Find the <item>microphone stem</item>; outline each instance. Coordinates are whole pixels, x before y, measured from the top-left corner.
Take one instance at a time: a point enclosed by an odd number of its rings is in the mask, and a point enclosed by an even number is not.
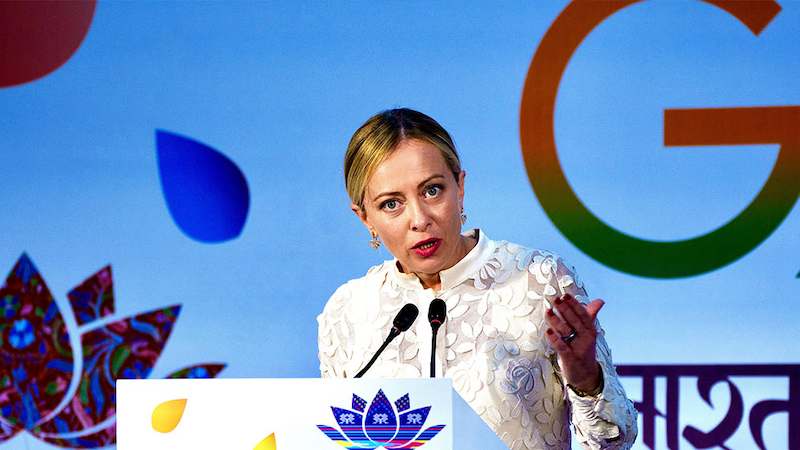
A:
[[[355,378],[361,378],[373,364],[388,345],[394,338],[400,334],[400,331],[396,328],[393,327],[389,334],[387,338],[378,350],[364,368],[355,375]]]
[[[430,377],[435,379],[435,366],[436,344],[436,338],[438,330],[438,326],[434,326],[436,327],[432,327],[432,339],[430,369]]]

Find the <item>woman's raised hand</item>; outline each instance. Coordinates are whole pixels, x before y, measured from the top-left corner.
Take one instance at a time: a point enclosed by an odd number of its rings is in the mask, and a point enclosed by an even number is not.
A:
[[[600,385],[602,373],[596,359],[596,348],[597,330],[594,324],[596,315],[605,303],[599,299],[595,300],[585,306],[569,294],[555,299],[555,306],[561,318],[550,309],[545,313],[551,328],[547,329],[547,336],[560,358],[561,367],[566,381],[575,388],[584,391],[593,391]]]

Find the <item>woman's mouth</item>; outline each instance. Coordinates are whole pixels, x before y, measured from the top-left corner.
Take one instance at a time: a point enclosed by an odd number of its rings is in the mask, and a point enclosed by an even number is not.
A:
[[[419,257],[426,258],[432,256],[437,250],[442,240],[436,239],[429,239],[420,242],[415,245],[412,249]]]

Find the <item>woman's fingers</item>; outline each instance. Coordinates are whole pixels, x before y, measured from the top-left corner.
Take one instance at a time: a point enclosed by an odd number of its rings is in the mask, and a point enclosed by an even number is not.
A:
[[[565,330],[567,334],[573,331],[577,333],[584,331],[586,329],[594,329],[593,321],[583,305],[568,294],[555,300],[555,308],[558,312],[561,320],[569,330],[555,329],[560,333]]]
[[[558,333],[559,337],[565,337],[569,335],[573,332],[573,328],[567,323],[556,315],[553,309],[548,309],[546,312],[547,319],[550,324],[551,329],[555,330]]]
[[[581,332],[588,327],[586,327],[585,322],[588,315],[579,303],[571,295],[567,294],[562,297],[556,299],[555,304],[556,308],[559,312],[564,321],[571,329],[577,333]]]
[[[585,305],[567,293],[566,295],[555,300],[555,308],[559,314],[554,313],[553,309],[548,309],[546,315],[551,328],[547,330],[547,337],[553,347],[559,355],[564,373],[567,381],[579,387],[591,385],[590,390],[596,385],[597,375],[597,364],[595,356],[597,333],[594,322],[598,313],[605,303],[599,299]]]
[[[604,305],[604,301],[600,299],[596,299],[587,305],[585,309],[588,314],[589,314],[591,322],[591,326],[594,326],[594,322],[599,311]]]
[[[596,341],[597,331],[594,324],[594,320],[598,312],[603,306],[603,300],[595,300],[588,305],[584,305],[567,293],[562,297],[556,299],[554,303],[558,314],[552,309],[547,310],[546,315],[551,328],[548,331],[548,335],[556,350],[562,353],[567,350],[578,358],[588,358],[593,351]]]
[[[572,350],[569,345],[565,342],[561,336],[560,336],[551,328],[547,330],[547,337],[553,347],[561,357],[563,359],[571,359],[575,357]]]
[[[556,307],[566,323],[573,329],[595,329],[594,322],[599,311],[604,304],[603,300],[597,299],[587,305],[583,304],[567,293],[563,297],[555,299]]]

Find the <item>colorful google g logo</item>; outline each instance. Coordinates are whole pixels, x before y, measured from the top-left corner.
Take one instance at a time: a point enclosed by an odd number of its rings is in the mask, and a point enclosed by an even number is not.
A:
[[[675,278],[693,276],[718,269],[744,256],[766,239],[781,223],[797,201],[800,187],[800,106],[790,106],[696,109],[667,109],[664,114],[664,144],[668,146],[780,144],[780,150],[772,172],[756,198],[737,216],[712,232],[691,239],[665,242],[639,239],[616,230],[593,215],[578,198],[567,182],[558,160],[553,127],[556,96],[563,73],[573,54],[592,29],[619,10],[643,0],[604,2],[576,0],[568,5],[556,19],[543,38],[531,62],[523,90],[520,115],[520,132],[523,157],[530,182],[544,210],[555,225],[570,241],[595,260],[623,272],[651,278]],[[740,1],[704,0],[730,13],[757,35],[764,29],[782,9],[775,1],[746,0]]]

